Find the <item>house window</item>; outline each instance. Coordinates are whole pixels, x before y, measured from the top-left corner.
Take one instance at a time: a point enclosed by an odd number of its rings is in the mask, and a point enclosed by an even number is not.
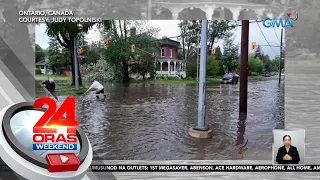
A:
[[[161,57],[164,57],[165,55],[165,49],[163,47],[161,50]]]
[[[173,49],[171,47],[170,52],[170,58],[174,57],[173,56]]]

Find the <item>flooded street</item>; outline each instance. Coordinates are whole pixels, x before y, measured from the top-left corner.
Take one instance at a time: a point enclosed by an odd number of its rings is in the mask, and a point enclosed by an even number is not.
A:
[[[248,116],[246,121],[239,122],[238,118],[239,100],[239,85],[217,84],[207,84],[206,97],[206,123],[213,131],[213,138],[206,140],[201,140],[193,138],[188,135],[188,128],[197,123],[197,111],[198,93],[195,85],[184,85],[134,84],[124,85],[120,84],[106,85],[106,92],[111,93],[106,101],[96,100],[94,94],[85,95],[77,97],[77,116],[82,129],[86,132],[94,151],[94,158],[108,160],[180,160],[195,159],[200,160],[204,159],[211,160],[252,159],[270,159],[272,154],[272,130],[276,128],[284,129],[284,83],[279,87],[277,77],[273,76],[262,81],[250,81],[248,87]]]

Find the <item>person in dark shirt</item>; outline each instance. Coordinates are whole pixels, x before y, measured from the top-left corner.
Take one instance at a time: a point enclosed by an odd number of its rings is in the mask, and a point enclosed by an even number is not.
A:
[[[299,153],[296,147],[292,146],[291,143],[291,138],[289,135],[285,135],[283,138],[284,146],[280,147],[278,150],[277,157],[276,155],[276,160],[278,163],[279,164],[298,164],[300,160]]]
[[[48,79],[50,80],[43,81],[41,85],[48,90],[55,99],[58,100],[58,97],[56,96],[55,89],[56,87],[53,79]]]

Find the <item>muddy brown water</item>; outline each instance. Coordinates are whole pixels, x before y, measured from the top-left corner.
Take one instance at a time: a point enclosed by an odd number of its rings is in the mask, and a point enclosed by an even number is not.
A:
[[[203,159],[210,160],[255,159],[270,159],[272,154],[272,130],[284,128],[284,89],[282,83],[279,87],[277,77],[271,77],[261,81],[251,81],[248,85],[248,116],[246,121],[238,121],[239,97],[239,85],[221,84],[206,84],[206,123],[214,131],[211,139],[201,140],[193,138],[188,135],[188,128],[197,123],[197,105],[198,97],[196,85],[181,85],[137,84],[106,84],[106,91],[110,94],[106,100],[96,100],[94,94],[82,95],[77,97],[77,117],[82,128],[88,136],[94,151],[94,159],[113,160],[174,160]],[[64,97],[59,97],[62,102]]]

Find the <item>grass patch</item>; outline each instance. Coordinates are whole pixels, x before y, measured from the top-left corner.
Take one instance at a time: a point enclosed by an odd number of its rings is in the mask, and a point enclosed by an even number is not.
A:
[[[132,82],[141,83],[158,84],[197,84],[197,82],[196,80],[188,79],[159,79],[155,80],[136,80]],[[207,78],[206,81],[206,83],[219,83],[220,81],[220,79],[218,78]]]
[[[50,75],[49,77],[54,79],[56,81],[56,95],[59,96],[75,96],[79,94],[83,93],[87,90],[87,86],[81,86],[80,85],[79,90],[75,90],[75,87],[70,85],[71,83],[71,77],[69,77],[61,75]],[[160,78],[156,80],[132,80],[132,82],[138,83],[159,84],[195,84],[199,83],[195,80],[189,79],[160,79]],[[206,83],[220,83],[220,77],[210,77],[206,79]],[[49,79],[48,78],[48,76],[44,75],[36,75],[36,77],[37,83],[41,84],[41,81]],[[40,86],[37,86],[37,93],[38,97],[43,96],[45,95],[44,91]],[[248,79],[251,80],[263,80],[265,76],[249,76]]]
[[[73,86],[67,85],[63,85],[61,86],[57,86],[56,89],[56,95],[59,96],[76,96],[76,95],[84,93],[87,89],[86,87],[82,86],[79,87],[79,90],[75,90],[75,87]],[[37,97],[40,97],[45,96],[45,91],[40,87],[38,87],[37,90]]]
[[[72,80],[71,77],[66,76],[62,75],[37,75],[35,76],[36,80],[45,81],[43,80],[48,80],[48,78],[51,78],[55,80],[56,81],[70,81]]]
[[[88,88],[84,86],[80,86],[79,89],[80,90],[75,90],[75,87],[70,85],[72,80],[71,77],[66,76],[62,75],[36,75],[36,82],[40,84],[41,82],[48,79],[48,77],[54,79],[54,80],[56,83],[56,95],[59,96],[75,96],[78,94],[84,93],[87,89]],[[37,86],[37,94],[41,96],[43,96],[45,95],[44,91],[40,86]]]
[[[262,80],[266,77],[262,76],[250,76],[249,75],[248,80]]]
[[[87,87],[85,86],[81,86],[80,85],[79,90],[75,90],[75,86],[71,86],[71,81],[69,80],[63,80],[59,79],[61,80],[56,80],[60,82],[56,82],[56,95],[59,96],[76,96],[76,95],[84,93],[87,89]],[[36,81],[39,85],[36,85],[36,91],[37,97],[40,97],[45,96],[45,92],[41,86],[40,87],[40,84],[42,80],[38,80]]]

